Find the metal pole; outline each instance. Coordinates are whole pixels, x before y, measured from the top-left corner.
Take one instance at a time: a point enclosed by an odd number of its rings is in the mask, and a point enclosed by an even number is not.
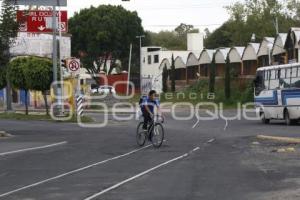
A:
[[[132,44],[131,42],[130,47],[129,59],[128,70],[128,79],[127,92],[126,93],[128,97],[129,94],[129,89],[130,83],[129,85],[130,79],[131,65],[132,50]]]
[[[53,6],[52,21],[53,37],[53,52],[52,56],[53,66],[53,81],[56,82],[57,80],[57,49],[56,32],[57,25],[56,20],[56,6]],[[57,95],[57,87],[56,83],[54,88],[53,88],[55,96]],[[58,99],[54,98],[54,101],[57,102],[57,100]],[[54,113],[56,114],[57,110],[54,110]]]
[[[142,58],[142,38],[146,37],[143,35],[139,35],[141,36],[136,36],[136,38],[139,38],[140,52],[140,91],[142,88],[142,61],[143,63]]]
[[[59,61],[60,77],[60,83],[61,93],[61,97],[65,96],[64,95],[64,86],[63,71],[61,63],[62,55],[62,38],[61,21],[61,10],[60,6],[59,6],[58,19],[58,25],[59,29],[58,27],[59,33]],[[62,99],[61,102],[62,100],[61,109],[63,115],[64,113],[64,100],[65,99],[61,98]],[[58,1],[58,6],[59,4],[59,2]]]

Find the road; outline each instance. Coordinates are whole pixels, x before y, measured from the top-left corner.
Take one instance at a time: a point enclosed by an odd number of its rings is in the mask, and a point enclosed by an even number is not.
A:
[[[136,145],[135,138],[136,120],[115,120],[110,116],[108,126],[101,128],[82,128],[75,124],[58,123],[37,121],[33,122],[5,120],[0,121],[0,128],[14,135],[10,139],[0,139],[0,199],[15,200],[83,200],[94,199],[117,200],[151,200],[155,199],[190,200],[234,200],[299,199],[300,187],[299,152],[288,154],[278,154],[271,151],[277,145],[261,142],[254,145],[256,135],[260,134],[278,136],[300,136],[299,125],[288,127],[279,122],[268,125],[264,125],[257,121],[238,120],[230,121],[225,130],[225,120],[201,121],[194,127],[197,120],[177,121],[168,115],[165,125],[166,133],[166,141],[160,149],[154,149],[151,145],[141,148]],[[94,118],[99,120],[104,117],[100,114],[93,114]]]

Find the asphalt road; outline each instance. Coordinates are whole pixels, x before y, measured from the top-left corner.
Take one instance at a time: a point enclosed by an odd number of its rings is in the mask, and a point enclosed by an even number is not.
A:
[[[280,154],[270,152],[277,145],[261,143],[254,145],[256,135],[261,134],[267,135],[300,137],[300,125],[288,127],[280,122],[264,125],[257,121],[238,120],[230,121],[226,127],[225,120],[201,121],[196,125],[197,119],[182,121],[175,120],[168,116],[165,124],[166,136],[166,141],[160,149],[154,149],[151,145],[141,148],[136,145],[135,138],[136,120],[115,120],[109,115],[108,125],[102,128],[82,128],[75,124],[70,124],[47,122],[32,122],[0,120],[0,128],[15,136],[8,139],[0,139],[0,199],[17,200],[82,200],[87,199],[124,200],[151,200],[156,199],[163,200],[167,199],[178,200],[233,200],[300,199],[300,171],[299,152],[288,154]],[[102,114],[94,114],[93,117],[98,120],[103,120]],[[180,116],[187,116],[186,112],[179,112]],[[228,110],[227,114],[233,114]]]

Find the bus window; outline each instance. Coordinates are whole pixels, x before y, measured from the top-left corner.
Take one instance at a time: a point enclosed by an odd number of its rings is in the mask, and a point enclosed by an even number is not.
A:
[[[291,68],[287,68],[286,70],[286,74],[285,78],[280,79],[280,86],[284,88],[289,88],[291,85],[291,72],[292,72]]]
[[[297,76],[297,69],[299,68],[295,67],[291,69],[293,70],[292,71],[291,76],[292,78],[296,78]]]
[[[300,75],[299,68],[300,70],[299,66],[298,68],[293,68],[292,71],[291,86],[292,87],[300,88]]]
[[[280,85],[278,77],[278,70],[274,70],[276,69],[272,70],[271,69],[271,73],[270,82],[269,89],[274,90],[274,89],[278,89]]]
[[[256,77],[254,81],[255,89],[255,94],[256,96],[260,94],[265,88],[264,75],[267,73],[264,71],[258,71]]]

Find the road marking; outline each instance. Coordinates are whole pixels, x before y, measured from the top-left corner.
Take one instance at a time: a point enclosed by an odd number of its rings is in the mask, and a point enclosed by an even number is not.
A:
[[[8,152],[0,153],[0,156],[4,156],[12,154],[25,152],[30,151],[44,149],[57,146],[62,145],[68,143],[65,141],[61,142],[48,145],[36,147],[23,149],[12,151]]]
[[[215,140],[214,138],[207,141],[208,144],[211,143],[215,142],[216,138]]]
[[[189,156],[190,154],[191,153],[186,153],[182,155],[165,162],[158,165],[145,171],[138,174],[132,177],[118,183],[108,188],[103,190],[100,192],[86,198],[83,200],[91,200],[104,194],[118,188],[119,187],[134,180],[143,176],[149,173],[158,169],[174,162],[180,160]],[[189,152],[194,152],[200,149],[199,147],[198,147]]]
[[[60,175],[37,182],[20,188],[14,190],[1,194],[0,193],[0,198],[3,197],[10,195],[14,193],[34,187],[51,181],[64,177],[70,175],[80,172],[93,167],[106,163],[110,161],[116,160],[130,155],[138,152],[145,149],[153,145],[151,144],[144,147],[137,149],[134,150],[124,154],[111,158],[95,163],[78,169],[70,171]]]

